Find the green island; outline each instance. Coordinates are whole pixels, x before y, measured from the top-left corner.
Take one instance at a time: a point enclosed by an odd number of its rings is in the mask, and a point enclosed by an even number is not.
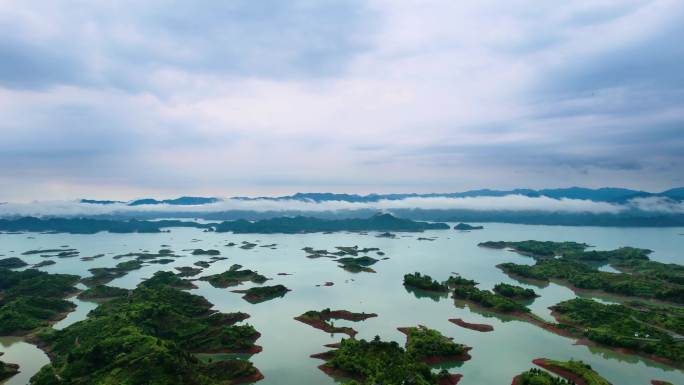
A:
[[[378,260],[374,258],[366,256],[360,257],[345,257],[334,260],[339,264],[338,266],[345,270],[353,273],[362,272],[369,272],[374,274],[375,270],[369,267],[377,262]]]
[[[330,320],[341,319],[354,322],[362,321],[373,317],[377,317],[377,314],[373,313],[355,313],[345,310],[331,310],[327,308],[320,311],[308,311],[299,316],[294,318],[294,319],[329,333],[343,333],[353,337],[358,333],[353,328],[347,327],[336,327]]]
[[[10,363],[6,363],[2,361],[0,361],[0,382],[1,382],[10,378],[19,373],[19,365],[14,364]],[[0,358],[3,354],[2,351],[1,353],[0,351]]]
[[[300,216],[292,217],[283,217],[251,221],[244,220],[226,221],[215,225],[215,232],[232,232],[237,234],[256,233],[304,233],[350,231],[390,231],[419,232],[427,230],[442,230],[451,228],[446,223],[435,223],[415,221],[408,219],[398,218],[389,214],[378,214],[368,218],[338,219],[324,219]]]
[[[551,307],[559,323],[575,326],[578,330],[581,336],[595,343],[619,349],[631,351],[671,365],[682,367],[684,360],[684,309],[680,307],[656,305],[639,302],[631,302],[624,304],[605,304],[589,299],[576,298],[571,300],[565,301]]]
[[[207,255],[211,256],[220,255],[220,251],[219,250],[211,249],[206,250],[202,249],[196,249],[192,251],[192,255]]]
[[[96,300],[100,301],[123,297],[129,295],[129,290],[117,287],[113,287],[104,285],[97,285],[80,292],[77,297],[82,300]]]
[[[250,281],[256,283],[264,283],[269,279],[262,275],[261,275],[254,271],[247,269],[242,269],[242,266],[238,264],[234,264],[226,271],[222,273],[200,277],[199,279],[203,281],[208,281],[213,286],[219,288],[224,288],[241,284],[243,282]]]
[[[404,275],[403,281],[403,285],[407,287],[423,290],[429,291],[442,292],[447,292],[448,288],[447,283],[441,283],[433,279],[428,275],[423,275],[418,272],[413,273]]]
[[[459,223],[453,227],[453,229],[463,231],[479,230],[484,229],[484,226],[474,226],[469,224],[463,223]]]
[[[25,217],[13,219],[0,219],[0,231],[9,231],[16,232],[20,231],[39,232],[72,233],[70,234],[93,234],[104,231],[115,233],[158,233],[164,231],[165,228],[178,227],[212,228],[212,224],[203,224],[192,221],[168,220],[151,221],[135,220],[113,220],[82,218],[46,218]]]
[[[182,279],[180,276],[168,271],[156,271],[152,277],[140,283],[139,286],[146,287],[154,287],[159,285],[168,286],[176,289],[183,290],[196,288],[196,286],[190,281],[186,279]]]
[[[523,385],[528,384],[539,385],[550,384],[548,385],[565,384],[590,385],[613,385],[591,368],[591,366],[581,361],[569,360],[571,361],[560,361],[541,358],[533,360],[534,364],[562,377],[567,380],[566,382],[556,381],[548,381],[549,376],[539,375],[523,377],[519,382],[514,382],[514,385]],[[533,382],[537,379],[542,379],[538,382]],[[526,378],[528,382],[520,382],[525,380]]]
[[[468,352],[471,348],[464,345],[455,343],[452,339],[442,335],[439,331],[420,325],[416,327],[399,328],[397,329],[407,336],[406,349],[407,353],[416,359],[432,365],[444,362],[459,362],[468,360],[471,358]]]
[[[350,338],[341,340],[334,350],[311,356],[327,361],[318,368],[329,375],[349,379],[348,385],[396,384],[411,385],[456,385],[462,376],[457,374],[450,374],[447,370],[442,370],[438,373],[433,373],[429,365],[419,358],[427,355],[420,349],[422,345],[415,345],[410,353],[394,341],[390,342],[381,341],[377,335],[373,340],[369,341]]]
[[[34,336],[32,340],[48,353],[51,363],[43,367],[31,380],[32,385],[82,384],[170,384],[174,383],[222,385],[256,381],[264,377],[248,360],[231,358],[208,363],[199,359],[195,353],[229,353],[233,352],[256,353],[261,349],[253,343],[260,335],[251,325],[234,325],[249,317],[243,313],[219,313],[211,310],[213,305],[202,297],[178,290],[168,285],[166,277],[157,276],[143,282],[127,296],[105,302],[91,312],[85,320],[73,324],[62,330],[48,329]]]
[[[194,276],[202,272],[203,270],[199,268],[194,268],[190,266],[184,266],[182,267],[178,267],[174,268],[178,271],[178,276],[183,277],[189,277]]]
[[[56,264],[57,263],[53,260],[45,260],[31,266],[33,269],[52,265]]]
[[[7,257],[9,258],[0,259],[0,269],[4,268],[5,269],[13,269],[28,266],[28,263],[24,262],[24,261],[17,257]]]
[[[516,300],[527,300],[532,299],[538,297],[535,291],[531,289],[525,288],[519,286],[502,283],[494,285],[493,291],[497,294]]]
[[[482,290],[477,288],[477,282],[459,277],[459,280],[454,279],[448,285],[453,288],[453,299],[458,300],[465,301],[498,313],[528,313],[531,311],[526,306],[509,297],[487,290]]]
[[[233,292],[240,293],[244,294],[242,298],[249,302],[253,304],[262,302],[277,298],[284,297],[289,290],[284,285],[278,284],[279,285],[268,286],[254,287],[249,289],[243,290],[233,290]]]
[[[67,313],[74,310],[75,305],[63,298],[78,292],[74,286],[78,281],[79,277],[74,275],[58,274],[51,274],[33,269],[18,271],[14,271],[7,269],[0,269],[0,336],[28,334],[38,328],[45,327],[65,317]]]
[[[528,240],[526,241],[490,241],[479,243],[478,246],[483,247],[498,249],[508,248],[520,254],[540,258],[549,258],[569,252],[581,252],[590,246],[584,243],[570,242],[562,242],[544,241]]]
[[[93,275],[84,278],[80,281],[87,286],[93,286],[105,284],[117,278],[119,278],[125,275],[130,271],[136,270],[142,268],[143,264],[140,260],[132,260],[119,263],[114,267],[108,267],[92,268],[88,271]]]

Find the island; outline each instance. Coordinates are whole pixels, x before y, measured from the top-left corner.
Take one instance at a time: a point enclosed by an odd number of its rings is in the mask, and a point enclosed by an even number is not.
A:
[[[192,255],[207,255],[211,256],[220,255],[220,251],[219,250],[211,249],[206,250],[202,249],[196,249],[192,251]]]
[[[427,275],[423,275],[418,272],[413,273],[404,275],[403,281],[403,285],[411,288],[429,291],[438,292],[447,292],[448,288],[447,283],[441,283],[435,280],[431,277]]]
[[[31,266],[35,269],[38,268],[48,266],[56,264],[57,263],[53,260],[44,260],[46,261],[42,261]]]
[[[48,326],[61,319],[76,308],[74,303],[63,299],[78,292],[75,285],[80,277],[74,275],[60,274],[49,274],[45,272],[33,269],[18,271],[6,269],[0,269],[0,336],[17,335],[25,335],[39,328]]]
[[[587,385],[611,385],[611,383],[594,371],[591,366],[581,361],[559,361],[542,358],[533,360],[534,364],[541,367],[566,379],[568,384]],[[525,379],[531,379],[524,376],[516,384],[521,385],[525,385]],[[540,384],[544,385],[544,382],[528,382],[526,383],[535,385]],[[546,382],[549,384],[554,384],[554,382]],[[547,376],[540,376],[545,378]]]
[[[473,281],[462,278],[458,280],[452,280],[450,286],[453,287],[453,298],[458,301],[459,300],[499,313],[530,313],[530,309],[513,299],[491,291],[478,289]]]
[[[321,311],[308,311],[299,316],[294,318],[294,319],[329,333],[343,333],[353,337],[358,333],[355,330],[349,327],[338,327],[334,326],[331,320],[340,319],[355,322],[361,321],[378,316],[374,313],[355,313],[345,310],[331,310],[327,308]]]
[[[249,289],[243,290],[233,290],[233,292],[238,293],[243,293],[244,295],[242,298],[251,303],[254,304],[277,298],[284,297],[289,290],[284,285],[278,284],[279,285],[269,286],[254,287]]]
[[[10,363],[6,363],[2,361],[0,361],[0,382],[1,382],[10,378],[19,373],[19,365],[14,364]],[[2,351],[1,353],[0,351],[0,358],[3,354]]]
[[[254,221],[240,220],[223,222],[215,226],[215,232],[232,232],[237,234],[254,233],[304,233],[350,231],[387,231],[420,232],[427,230],[442,230],[451,228],[448,224],[415,221],[408,219],[398,218],[390,214],[378,214],[368,218],[340,219],[324,219],[302,216],[273,218]]]
[[[456,385],[462,376],[458,374],[451,374],[444,369],[437,373],[433,373],[429,365],[419,358],[425,357],[427,352],[420,350],[424,347],[420,344],[414,345],[413,354],[409,354],[406,349],[395,342],[384,342],[377,336],[372,340],[343,339],[334,350],[311,356],[327,361],[318,368],[330,376],[345,378],[352,380],[351,384],[365,383],[371,376],[374,383],[387,384],[402,384],[408,378],[414,379],[414,384],[445,385]]]
[[[191,227],[204,229],[208,229],[212,228],[213,224],[204,224],[191,221],[169,220],[148,221],[136,220],[112,220],[85,218],[46,218],[24,217],[13,219],[0,219],[0,231],[10,231],[15,232],[19,231],[42,232],[68,233],[75,234],[93,234],[104,231],[114,233],[158,233],[163,231],[163,229],[173,227]]]
[[[629,302],[625,304],[605,304],[589,299],[577,298],[565,301],[551,307],[556,318],[559,323],[573,326],[577,337],[627,353],[637,354],[676,367],[682,367],[684,359],[684,309],[680,307],[655,305],[642,302]]]
[[[514,285],[507,284],[503,283],[499,283],[494,286],[493,291],[497,294],[516,300],[526,300],[533,299],[540,296],[533,290]]]
[[[29,264],[17,257],[10,257],[8,258],[0,259],[0,269],[4,268],[5,269],[13,269],[28,266],[28,265]]]
[[[105,302],[89,313],[86,319],[71,325],[62,330],[47,329],[33,336],[33,342],[48,353],[51,363],[43,367],[30,381],[34,385],[73,384],[77,383],[148,384],[196,383],[218,385],[257,381],[263,377],[250,361],[244,359],[228,358],[207,363],[197,358],[194,353],[257,353],[261,348],[253,343],[261,336],[251,325],[234,325],[249,316],[243,313],[219,313],[212,310],[213,305],[202,297],[184,292],[167,285],[165,279],[153,278],[142,283],[127,296]]]
[[[484,229],[484,226],[474,226],[469,224],[463,223],[459,223],[453,227],[453,229],[462,231],[479,230]]]
[[[366,256],[354,258],[355,257],[346,257],[337,259],[335,262],[340,263],[337,265],[347,271],[355,273],[360,272],[369,272],[373,273],[376,271],[369,267],[374,264],[379,260],[374,258]]]
[[[82,300],[103,301],[124,297],[129,294],[129,290],[117,287],[113,287],[104,285],[97,285],[90,288],[79,293],[77,297]]]
[[[428,328],[422,325],[415,327],[401,327],[397,329],[407,336],[406,348],[406,352],[413,357],[426,363],[432,365],[448,362],[463,362],[472,359],[468,352],[471,348],[464,345],[453,342],[453,339],[443,336],[439,331]]]
[[[454,319],[449,319],[448,321],[457,325],[461,327],[481,332],[490,332],[494,330],[493,326],[486,324],[470,323],[465,321],[460,318],[456,318]]]
[[[200,277],[199,279],[203,281],[208,281],[213,286],[219,288],[224,288],[241,284],[242,282],[249,281],[256,283],[264,283],[269,279],[262,275],[261,275],[254,271],[247,269],[242,269],[242,265],[234,264],[226,271],[222,273]]]

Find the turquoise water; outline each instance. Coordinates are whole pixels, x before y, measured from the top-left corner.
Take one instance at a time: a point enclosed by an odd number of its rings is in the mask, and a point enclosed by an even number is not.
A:
[[[219,273],[235,262],[273,279],[266,284],[282,284],[293,290],[284,297],[254,305],[247,303],[229,289],[216,289],[204,282],[196,282],[198,288],[191,292],[207,297],[220,312],[243,311],[252,316],[246,322],[253,324],[263,335],[257,342],[265,350],[250,358],[266,377],[259,385],[334,384],[333,380],[315,368],[323,362],[308,357],[325,349],[322,345],[338,341],[343,335],[332,336],[292,319],[306,311],[327,308],[378,313],[379,317],[356,323],[340,321],[335,325],[350,325],[360,332],[357,338],[371,338],[376,335],[403,343],[405,337],[395,329],[402,326],[425,325],[472,347],[473,359],[451,369],[464,375],[461,385],[508,384],[517,373],[532,367],[531,360],[540,357],[584,360],[615,385],[648,385],[651,379],[667,380],[677,384],[684,384],[684,373],[638,357],[621,355],[604,349],[575,345],[573,340],[558,336],[523,322],[490,317],[456,306],[451,298],[410,293],[401,285],[404,273],[418,271],[443,281],[453,272],[477,280],[482,288],[490,288],[500,282],[519,284],[494,267],[501,262],[532,263],[531,259],[507,251],[478,248],[477,243],[488,240],[523,240],[528,239],[585,242],[602,249],[632,246],[652,249],[654,260],[684,264],[684,229],[680,228],[606,228],[485,224],[485,230],[468,232],[434,231],[418,234],[400,234],[398,239],[376,238],[372,232],[366,235],[344,233],[287,235],[243,235],[204,233],[196,229],[172,229],[170,233],[152,234],[116,234],[102,233],[93,235],[45,234],[0,234],[0,254],[20,257],[30,264],[44,260],[39,255],[21,256],[24,251],[41,248],[54,248],[64,245],[78,249],[83,257],[103,253],[105,257],[86,262],[78,258],[56,259],[57,264],[40,269],[50,272],[89,275],[88,268],[111,266],[124,260],[113,260],[113,255],[144,250],[155,251],[166,245],[183,257],[168,265],[149,265],[113,281],[109,285],[131,288],[158,270],[171,270],[177,266],[190,266],[197,261],[210,259],[205,256],[191,256],[188,248],[216,248],[227,258],[204,270],[201,275]],[[378,273],[348,273],[327,258],[309,260],[301,249],[306,246],[331,250],[336,246],[379,247],[391,259],[377,262],[373,267]],[[5,352],[4,361],[21,364],[22,373],[5,384],[24,384],[48,359],[39,349],[16,338],[0,338],[0,351]],[[542,294],[530,306],[535,314],[550,320],[548,306],[576,296],[571,290],[553,283],[543,288],[522,284]],[[83,318],[96,304],[71,298],[79,307],[54,327],[62,328]],[[448,318],[462,318],[467,321],[494,325],[495,332],[483,333],[461,328],[448,322]],[[239,244],[242,240],[277,245],[275,250],[257,247],[251,250],[223,246],[230,241]],[[417,237],[437,237],[436,241],[418,241]],[[315,287],[327,281],[335,282],[333,287]],[[294,275],[280,277],[277,273],[290,273]],[[251,282],[240,288],[252,287]]]

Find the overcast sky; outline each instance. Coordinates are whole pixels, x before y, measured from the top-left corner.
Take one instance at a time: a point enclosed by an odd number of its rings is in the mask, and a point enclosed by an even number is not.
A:
[[[0,0],[0,201],[91,197],[125,199],[143,196],[282,194],[298,191],[373,192],[439,192],[483,188],[587,186],[621,186],[655,191],[684,185],[684,4],[682,0],[586,1],[399,1],[395,0],[341,1],[58,1]]]

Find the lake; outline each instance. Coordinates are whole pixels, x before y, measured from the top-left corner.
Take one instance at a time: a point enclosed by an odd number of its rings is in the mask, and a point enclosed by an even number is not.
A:
[[[283,297],[253,305],[228,289],[215,288],[202,281],[194,282],[199,287],[190,292],[206,297],[221,312],[244,311],[252,316],[247,320],[263,335],[257,342],[264,351],[249,358],[265,376],[262,385],[320,385],[337,383],[316,368],[323,362],[308,356],[328,349],[322,345],[340,341],[344,334],[331,335],[292,319],[308,310],[336,309],[377,313],[378,317],[359,322],[335,321],[336,326],[351,326],[359,332],[357,338],[371,339],[378,334],[383,340],[395,340],[403,345],[405,338],[396,327],[424,325],[471,347],[472,359],[460,365],[446,368],[464,375],[460,385],[509,384],[514,376],[532,367],[532,359],[543,357],[560,360],[579,359],[586,362],[615,385],[648,385],[652,379],[666,380],[676,384],[684,384],[684,372],[635,356],[619,354],[606,349],[576,345],[572,339],[561,337],[524,322],[504,319],[457,307],[451,298],[407,291],[402,284],[403,274],[417,272],[428,274],[442,282],[453,272],[477,281],[483,289],[504,282],[532,288],[540,295],[530,306],[535,314],[551,320],[548,307],[575,296],[571,290],[552,283],[543,288],[522,284],[508,277],[495,267],[498,263],[509,262],[532,264],[533,260],[505,250],[496,250],[478,247],[479,242],[490,240],[542,240],[586,242],[601,250],[628,246],[653,249],[651,258],[658,261],[684,264],[684,228],[613,228],[483,224],[486,229],[468,232],[445,230],[416,233],[398,233],[395,239],[375,237],[377,233],[288,234],[221,234],[188,228],[173,228],[169,233],[147,234],[119,234],[101,233],[93,235],[54,234],[0,234],[0,256],[17,256],[31,264],[46,260],[38,255],[19,255],[27,250],[67,246],[80,250],[80,257],[106,254],[101,258],[86,262],[76,258],[54,259],[57,264],[41,268],[45,272],[90,275],[89,268],[112,266],[127,259],[113,260],[114,255],[145,250],[154,252],[167,247],[182,257],[167,265],[149,264],[107,284],[131,289],[158,270],[170,270],[210,258],[190,255],[192,248],[218,249],[227,260],[217,261],[198,276],[223,272],[235,262],[273,279],[266,284],[282,284],[292,290]],[[372,265],[376,273],[350,273],[340,268],[330,258],[308,259],[302,247],[333,250],[337,246],[379,247],[389,258]],[[16,337],[2,337],[0,343],[3,361],[20,364],[21,373],[7,381],[7,385],[27,384],[29,379],[49,359],[42,351]],[[71,298],[79,307],[54,327],[61,328],[83,319],[97,304]],[[483,334],[448,323],[448,318],[462,318],[468,322],[492,324],[495,332]],[[225,246],[229,241],[239,244],[243,241],[256,242],[260,245],[277,244],[275,249],[259,247],[249,250]],[[434,241],[418,240],[418,237],[436,237]],[[327,281],[335,283],[329,287],[321,286]],[[253,287],[248,282],[239,289]]]

